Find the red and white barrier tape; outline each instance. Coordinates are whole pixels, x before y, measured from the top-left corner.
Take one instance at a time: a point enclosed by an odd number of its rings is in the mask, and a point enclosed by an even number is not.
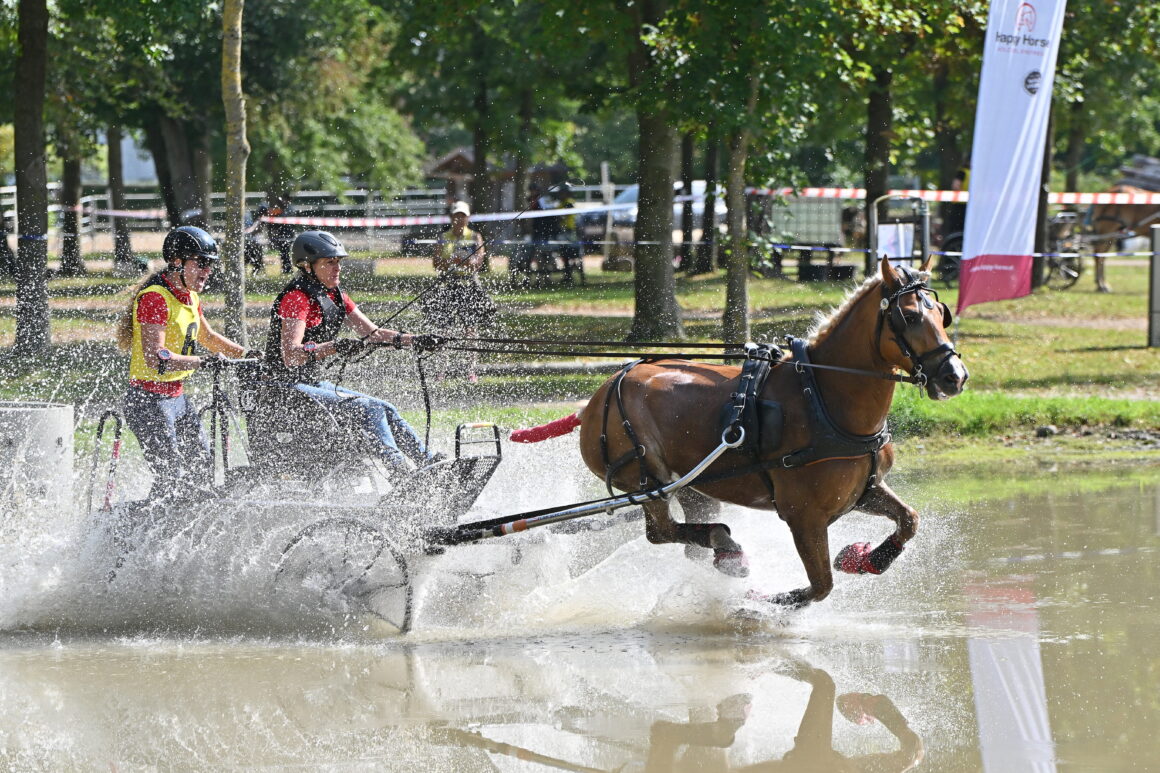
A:
[[[1092,193],[1070,192],[1048,193],[1048,204],[1127,204],[1160,205],[1160,192],[1126,193],[1096,192]],[[747,188],[745,193],[762,196],[777,196],[810,198],[864,200],[866,193],[864,188],[805,188],[798,190],[790,188]],[[887,192],[892,195],[920,198],[929,201],[966,203],[970,197],[967,191],[958,191],[895,189]]]

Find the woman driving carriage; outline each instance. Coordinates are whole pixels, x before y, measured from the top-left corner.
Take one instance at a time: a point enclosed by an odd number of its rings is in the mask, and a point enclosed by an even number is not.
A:
[[[195,407],[183,393],[183,381],[203,364],[207,358],[193,354],[196,343],[215,353],[237,358],[245,356],[244,347],[214,331],[203,316],[199,296],[219,259],[217,244],[210,234],[194,226],[182,226],[167,234],[161,251],[167,268],[147,278],[135,291],[130,306],[120,321],[117,337],[120,347],[130,351],[129,385],[124,402],[127,423],[137,438],[154,477],[148,500],[157,501],[164,497],[196,498],[210,493],[210,448]]]
[[[301,271],[279,294],[273,304],[265,359],[272,381],[285,383],[326,407],[349,413],[376,443],[376,451],[390,470],[410,470],[413,465],[423,467],[441,460],[442,454],[432,454],[424,447],[417,434],[389,402],[321,380],[320,361],[336,355],[352,355],[371,342],[429,349],[437,348],[440,340],[433,336],[415,335],[375,325],[340,288],[341,260],[349,254],[335,236],[323,231],[304,231],[296,237],[292,246],[292,258]],[[344,325],[356,333],[360,339],[337,339]]]

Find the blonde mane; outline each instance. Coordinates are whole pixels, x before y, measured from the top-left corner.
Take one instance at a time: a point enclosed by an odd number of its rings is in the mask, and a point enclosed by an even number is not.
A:
[[[881,281],[881,277],[877,272],[870,276],[859,286],[852,287],[842,301],[835,307],[828,312],[820,311],[815,313],[814,321],[806,335],[809,346],[814,346],[831,333],[837,320],[841,319],[850,308],[868,292],[873,288],[877,288]]]
[[[859,286],[851,288],[841,303],[829,312],[816,312],[813,326],[807,331],[806,338],[809,345],[813,346],[817,344],[832,332],[836,322],[844,316],[846,312],[868,292],[873,288],[877,288],[881,281],[881,275],[876,272],[870,276]],[[929,282],[932,274],[928,271],[916,271],[918,278],[925,282]]]

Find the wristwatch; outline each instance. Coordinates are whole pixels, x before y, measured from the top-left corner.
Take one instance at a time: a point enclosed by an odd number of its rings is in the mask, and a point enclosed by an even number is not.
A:
[[[157,351],[158,364],[157,369],[158,374],[164,374],[168,369],[172,355],[172,354],[167,348],[162,348]]]
[[[305,342],[302,346],[303,351],[305,352],[310,362],[316,361],[317,357],[316,352],[318,347],[317,342]]]

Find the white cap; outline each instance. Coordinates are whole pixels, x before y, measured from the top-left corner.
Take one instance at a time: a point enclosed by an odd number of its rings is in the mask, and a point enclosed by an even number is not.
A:
[[[463,201],[456,201],[452,206],[450,212],[451,215],[462,214],[470,217],[471,214],[469,205]]]

